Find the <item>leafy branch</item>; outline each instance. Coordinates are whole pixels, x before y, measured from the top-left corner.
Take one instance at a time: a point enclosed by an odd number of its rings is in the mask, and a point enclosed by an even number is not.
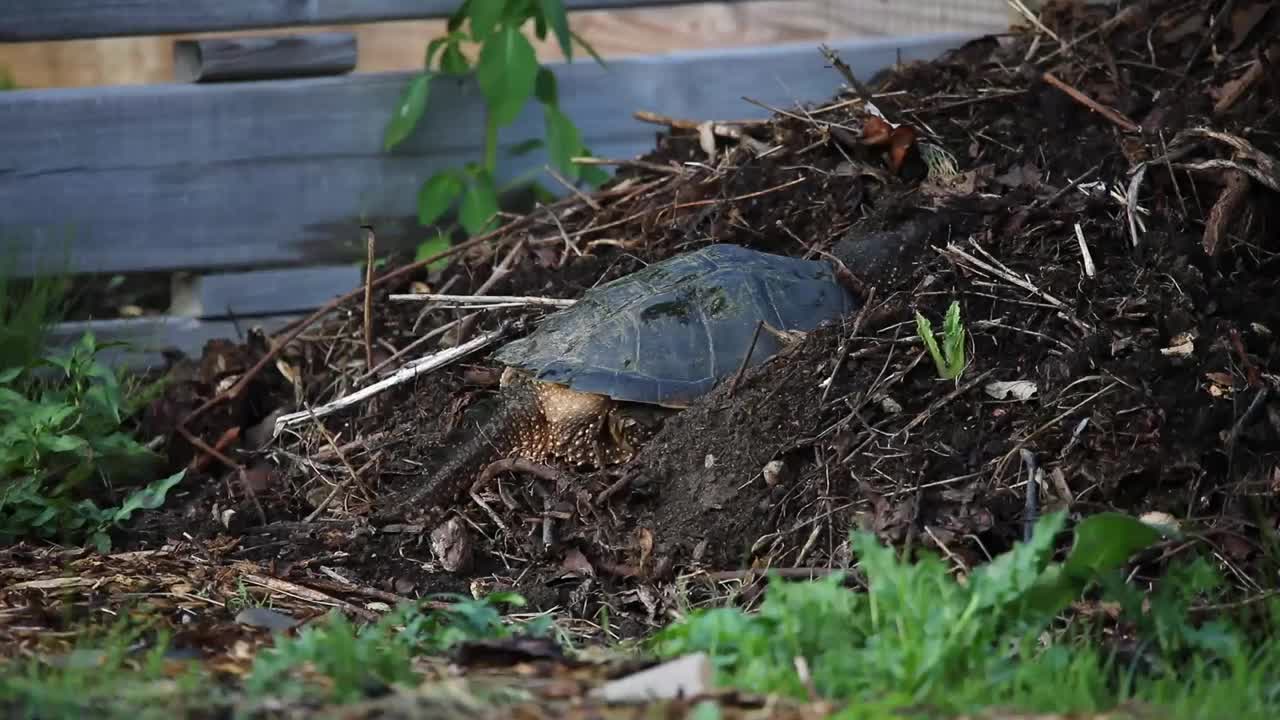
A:
[[[917,311],[916,315],[917,331],[933,359],[939,376],[947,380],[952,380],[960,376],[965,366],[965,330],[960,317],[960,309],[958,301],[952,301],[944,318],[944,340],[940,349],[929,320]]]
[[[589,154],[577,127],[560,108],[556,77],[552,71],[538,63],[535,50],[521,29],[532,20],[538,40],[553,32],[565,58],[571,62],[575,41],[603,66],[603,61],[581,37],[571,30],[563,0],[464,0],[448,20],[445,35],[431,40],[426,49],[423,71],[408,84],[384,133],[384,147],[388,151],[406,140],[418,125],[427,107],[432,80],[442,77],[458,77],[473,73],[486,102],[483,160],[441,170],[424,181],[418,193],[418,221],[425,226],[433,225],[458,203],[457,222],[468,235],[477,235],[492,228],[499,210],[500,189],[496,181],[498,158],[498,130],[514,122],[532,97],[542,105],[546,138],[522,143],[510,151],[515,155],[545,146],[553,169],[571,181],[599,185],[609,176],[597,167],[574,165],[572,158]],[[438,230],[436,236],[418,248],[419,257],[436,253],[448,247],[447,232]],[[464,44],[479,44],[479,52],[473,60],[463,53]]]

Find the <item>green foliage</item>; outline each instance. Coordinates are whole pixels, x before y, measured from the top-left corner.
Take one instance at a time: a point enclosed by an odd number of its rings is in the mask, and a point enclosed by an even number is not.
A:
[[[1119,571],[1132,554],[1159,539],[1157,531],[1128,516],[1109,514],[1090,517],[1075,527],[1075,541],[1063,563],[1052,562],[1054,539],[1064,524],[1063,514],[1042,517],[1032,538],[970,573],[964,583],[954,580],[941,560],[926,553],[914,563],[904,562],[867,532],[850,537],[869,586],[865,593],[845,588],[839,575],[813,582],[789,582],[774,578],[759,612],[750,615],[733,608],[699,610],[656,635],[650,645],[663,657],[704,650],[712,656],[720,681],[750,692],[775,692],[803,699],[810,692],[796,670],[796,658],[805,658],[814,688],[825,698],[850,702],[846,717],[885,717],[905,707],[929,707],[943,714],[1001,705],[1060,712],[1105,709],[1134,696],[1202,710],[1222,694],[1216,682],[1237,683],[1250,702],[1267,702],[1274,712],[1280,702],[1276,687],[1261,683],[1251,663],[1262,662],[1274,670],[1280,660],[1280,646],[1251,653],[1241,642],[1242,635],[1217,622],[1194,628],[1187,621],[1187,600],[1214,584],[1204,563],[1169,577],[1154,596],[1130,589],[1126,607],[1165,651],[1198,651],[1199,665],[1163,668],[1166,673],[1127,684],[1116,682],[1115,660],[1095,646],[1073,643],[1070,637],[1045,645],[1055,617],[1096,580],[1108,587],[1123,587]],[[1174,696],[1173,676],[1184,680],[1213,667],[1215,682],[1198,681],[1203,697]],[[1152,606],[1144,615],[1143,599]]]
[[[64,317],[69,278],[64,272],[44,272],[30,279],[16,279],[12,257],[7,257],[0,269],[0,369],[7,370],[15,368],[29,369],[38,364],[47,343],[49,329]]]
[[[524,142],[510,151],[513,156],[540,147],[546,147],[552,168],[568,179],[598,185],[609,177],[598,167],[582,167],[571,162],[572,158],[589,154],[574,123],[560,110],[554,73],[539,64],[533,47],[521,29],[533,21],[535,35],[542,40],[552,31],[566,59],[571,61],[574,42],[582,46],[602,65],[604,61],[570,28],[563,0],[464,0],[447,22],[447,33],[428,42],[424,60],[424,70],[407,85],[385,131],[384,146],[389,151],[409,137],[422,119],[429,99],[429,84],[437,77],[474,73],[487,107],[484,159],[439,171],[424,181],[418,195],[419,223],[430,227],[457,205],[457,223],[468,235],[477,235],[494,227],[502,189],[496,185],[498,130],[514,122],[532,98],[542,105],[546,141]],[[464,44],[479,44],[474,64],[463,51]],[[420,248],[419,257],[431,255]]]
[[[132,491],[117,505],[102,507],[92,497],[111,487],[114,479],[148,471],[158,458],[130,436],[123,428],[129,408],[116,373],[97,359],[101,348],[88,332],[68,352],[0,370],[0,539],[7,541],[31,537],[72,542],[88,540],[101,550],[110,548],[109,529],[129,519],[137,510],[155,508],[163,503],[166,493],[183,478],[181,472]]]
[[[940,351],[930,321],[917,311],[916,318],[918,333],[933,359],[938,375],[944,379],[951,380],[960,376],[965,366],[965,330],[960,317],[960,309],[958,301],[952,301],[944,318],[944,340]]]
[[[296,637],[281,637],[275,646],[258,654],[245,686],[251,696],[313,697],[318,694],[336,702],[350,702],[395,686],[411,686],[420,680],[413,658],[442,652],[464,641],[510,638],[519,630],[528,635],[545,635],[550,629],[549,619],[516,627],[505,624],[497,608],[498,604],[524,605],[524,598],[512,593],[498,593],[479,600],[462,598],[445,609],[423,613],[414,605],[405,605],[372,624],[357,628],[340,614],[331,615],[326,621],[303,628]],[[304,668],[309,675],[305,679],[297,674]],[[325,679],[316,684],[316,675]]]
[[[181,717],[209,706],[217,700],[217,691],[197,663],[186,664],[176,670],[165,658],[170,646],[167,633],[161,631],[154,640],[145,639],[142,629],[122,620],[102,633],[95,633],[81,639],[77,648],[54,664],[37,658],[14,662],[0,673],[0,714],[6,717],[42,718],[47,720],[91,717],[142,720]]]

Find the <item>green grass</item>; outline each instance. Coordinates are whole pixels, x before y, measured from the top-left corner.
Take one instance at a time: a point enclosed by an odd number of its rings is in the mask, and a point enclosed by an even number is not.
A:
[[[242,712],[283,703],[348,703],[398,688],[413,688],[423,679],[417,659],[441,654],[462,641],[545,635],[553,629],[546,615],[524,623],[506,622],[498,609],[503,605],[521,606],[525,601],[517,594],[499,593],[480,600],[457,598],[447,609],[425,612],[410,604],[397,609],[376,622],[359,628],[337,612],[304,627],[294,636],[277,636],[274,644],[258,653],[238,690],[204,672],[198,662],[165,660],[170,647],[165,633],[149,633],[141,622],[123,621],[108,631],[85,636],[77,650],[55,662],[37,658],[17,662],[0,672],[0,715],[7,717],[80,718],[92,709],[95,717],[183,717],[187,712],[235,709]]]
[[[100,354],[104,349],[89,332],[64,352],[49,352],[49,329],[63,317],[69,284],[65,274],[47,273],[18,281],[11,266],[0,268],[0,542],[30,539],[77,543],[89,541],[102,551],[110,547],[110,529],[132,517],[139,510],[157,507],[183,474],[157,478],[160,457],[146,449],[132,435],[129,420],[159,388],[159,383],[138,385],[101,362]]]
[[[140,623],[124,620],[100,631],[88,631],[75,650],[50,662],[35,659],[15,662],[0,673],[0,714],[6,717],[51,719],[89,717],[147,720],[180,717],[218,702],[221,690],[198,664],[176,664],[165,658],[170,646],[166,632],[151,633]]]
[[[1109,516],[1091,528],[1079,525],[1072,554],[1062,565],[1050,564],[1042,551],[1059,521],[1045,518],[1032,541],[970,574],[965,585],[953,579],[941,561],[928,556],[907,564],[863,533],[852,536],[870,590],[864,593],[845,588],[839,575],[816,582],[773,581],[759,611],[751,614],[728,608],[698,611],[655,636],[651,648],[664,657],[705,650],[714,659],[720,683],[750,691],[806,698],[810,688],[796,670],[795,658],[805,658],[813,689],[824,698],[848,704],[840,718],[944,717],[996,708],[1049,713],[1109,711],[1132,702],[1159,707],[1154,716],[1181,719],[1220,717],[1245,718],[1280,717],[1280,645],[1270,633],[1257,636],[1222,619],[1196,625],[1187,620],[1191,602],[1213,597],[1222,582],[1210,564],[1201,560],[1171,569],[1152,594],[1117,581],[1120,562],[1141,545],[1136,534],[1125,540],[1116,534],[1127,531],[1118,516]],[[1136,636],[1135,651],[1116,641],[1099,626],[1079,619],[1065,626],[1057,619],[1065,604],[1091,586],[1123,608],[1123,619]],[[1263,627],[1274,627],[1280,608],[1277,603]]]
[[[1271,631],[1280,619],[1280,605],[1256,604],[1265,614],[1254,626],[1236,625],[1221,617],[1197,624],[1188,620],[1191,604],[1218,601],[1222,583],[1212,564],[1200,559],[1171,567],[1152,591],[1125,583],[1122,574],[1128,557],[1158,538],[1152,529],[1121,515],[1094,516],[1074,527],[1074,544],[1063,562],[1052,562],[1054,542],[1065,520],[1058,514],[1042,519],[1033,538],[956,581],[940,560],[926,555],[908,563],[866,534],[851,536],[869,590],[850,590],[838,576],[811,582],[772,581],[759,611],[748,613],[731,607],[696,611],[652,637],[646,647],[661,658],[705,650],[712,658],[720,685],[805,699],[813,693],[835,704],[842,718],[950,717],[999,709],[1033,713],[1103,713],[1134,706],[1148,713],[1134,717],[1248,719],[1280,716],[1280,647]],[[547,634],[553,629],[548,617],[520,625],[503,620],[501,605],[522,605],[520,596],[503,594],[480,600],[462,600],[444,611],[423,612],[411,605],[360,628],[336,613],[259,652],[239,685],[219,684],[195,667],[178,669],[164,661],[164,638],[141,645],[138,635],[119,634],[89,669],[28,660],[0,674],[0,709],[43,718],[77,717],[89,706],[142,717],[159,703],[176,718],[188,708],[245,710],[298,703],[347,703],[422,683],[421,659],[440,655],[461,641]],[[1062,610],[1082,592],[1120,607],[1120,622],[1104,625],[1079,617],[1064,623]],[[797,657],[805,660],[807,679],[797,672]]]

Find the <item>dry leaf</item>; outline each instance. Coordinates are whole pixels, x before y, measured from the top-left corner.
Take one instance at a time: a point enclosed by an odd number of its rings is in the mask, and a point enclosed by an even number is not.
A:
[[[984,386],[984,391],[990,396],[999,400],[1011,398],[1020,401],[1026,401],[1036,394],[1038,387],[1035,382],[1026,380],[1018,380],[1016,381],[995,381]]]
[[[1188,332],[1178,334],[1174,337],[1170,346],[1166,348],[1162,348],[1160,352],[1166,356],[1189,357],[1194,351],[1194,338],[1192,334]]]
[[[1210,372],[1204,374],[1210,383],[1206,390],[1215,398],[1219,398],[1232,394],[1234,387],[1234,379],[1229,373],[1221,372]]]
[[[713,127],[713,123],[709,122],[700,123],[697,128],[700,148],[707,154],[709,161],[714,161],[716,154],[716,144]]]

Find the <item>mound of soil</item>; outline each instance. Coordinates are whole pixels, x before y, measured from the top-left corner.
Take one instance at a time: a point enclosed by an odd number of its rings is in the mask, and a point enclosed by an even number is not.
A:
[[[893,68],[870,85],[871,100],[853,85],[824,102],[777,112],[767,123],[719,124],[655,118],[669,127],[650,154],[621,164],[612,184],[588,196],[571,196],[462,248],[445,270],[405,269],[373,292],[375,374],[368,371],[360,302],[344,303],[272,354],[286,337],[215,347],[152,409],[154,427],[170,428],[196,405],[219,398],[185,428],[229,457],[222,461],[175,435],[172,460],[195,463],[177,510],[150,516],[121,540],[139,549],[195,541],[216,557],[268,564],[275,576],[315,588],[323,570],[383,599],[516,588],[534,603],[588,620],[607,607],[616,632],[640,632],[679,607],[771,568],[793,577],[851,567],[848,530],[861,525],[892,541],[943,553],[962,570],[1011,546],[1038,512],[1161,511],[1190,526],[1245,578],[1275,526],[1275,493],[1280,487],[1280,308],[1276,293],[1280,133],[1275,68],[1279,15],[1269,2],[1235,2],[1221,15],[1205,4],[1158,1],[1112,8],[1057,1],[1040,15],[1044,28],[979,39],[936,61]],[[442,529],[377,528],[366,520],[382,501],[422,481],[493,394],[498,371],[480,352],[265,442],[263,432],[281,411],[321,406],[370,383],[414,357],[453,346],[534,311],[527,307],[478,312],[389,301],[387,295],[425,286],[434,292],[569,297],[660,259],[717,241],[812,258],[847,236],[900,225],[931,214],[944,228],[894,273],[858,277],[869,304],[863,312],[824,327],[670,419],[630,464],[602,471],[504,472],[457,506]],[[958,301],[966,335],[964,372],[942,380],[917,332],[917,311],[939,330],[950,302]],[[868,142],[884,123],[902,127],[892,148]],[[229,401],[226,390],[239,379],[245,390]]]

